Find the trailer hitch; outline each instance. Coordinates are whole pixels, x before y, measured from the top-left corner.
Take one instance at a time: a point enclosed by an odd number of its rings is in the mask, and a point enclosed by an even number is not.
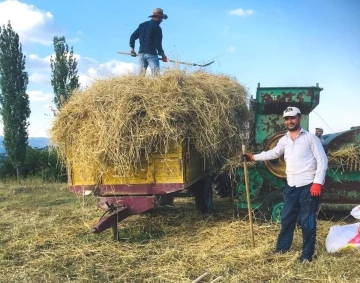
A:
[[[108,204],[110,203],[107,201],[105,202],[108,208],[107,212],[106,210],[105,213],[100,217],[100,221],[107,213],[111,213],[115,211],[116,209],[116,208],[113,203]]]
[[[98,234],[111,227],[113,231],[113,236],[114,240],[119,240],[118,227],[118,223],[129,216],[129,210],[128,208],[123,206],[115,207],[113,203],[110,203],[106,202],[107,207],[108,205],[108,210],[101,216],[99,220],[95,225],[92,230],[92,233]],[[109,215],[105,217],[108,213]]]

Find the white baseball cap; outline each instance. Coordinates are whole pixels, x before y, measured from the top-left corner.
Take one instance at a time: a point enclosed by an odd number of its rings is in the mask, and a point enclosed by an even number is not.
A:
[[[296,114],[301,114],[300,110],[296,107],[289,106],[288,108],[287,106],[287,110],[286,108],[283,114],[283,117],[294,116],[298,115]]]

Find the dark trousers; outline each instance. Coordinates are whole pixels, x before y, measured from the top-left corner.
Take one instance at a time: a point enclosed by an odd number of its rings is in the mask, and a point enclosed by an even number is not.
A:
[[[287,184],[284,191],[284,206],[281,217],[281,230],[278,237],[276,250],[279,252],[284,252],[289,250],[292,244],[294,232],[298,217],[301,225],[303,239],[302,254],[300,258],[311,261],[313,256],[316,238],[316,225],[317,211],[320,200],[320,197],[311,197],[310,190],[311,184],[300,187],[291,187]]]

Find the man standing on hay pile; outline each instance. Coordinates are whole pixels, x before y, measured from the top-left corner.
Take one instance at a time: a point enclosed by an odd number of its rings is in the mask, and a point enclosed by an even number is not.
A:
[[[283,112],[284,123],[289,131],[281,138],[273,149],[255,155],[249,154],[243,154],[248,161],[259,161],[270,160],[278,158],[284,154],[286,165],[287,183],[284,189],[284,205],[281,217],[281,230],[277,242],[275,253],[285,253],[290,249],[293,239],[294,231],[298,217],[301,224],[303,239],[302,255],[299,260],[301,262],[312,261],[313,257],[316,238],[316,222],[318,205],[319,205],[322,186],[324,184],[328,161],[322,145],[320,139],[316,136],[303,129],[300,125],[301,117],[301,113],[299,109],[295,107],[289,107]]]
[[[167,62],[168,60],[166,56],[162,47],[162,30],[160,24],[163,19],[167,19],[169,17],[165,14],[164,14],[162,9],[158,8],[153,10],[153,14],[148,17],[152,19],[151,20],[141,23],[137,29],[133,33],[130,38],[130,44],[132,57],[137,55],[134,49],[136,40],[139,39],[140,45],[138,54],[139,58],[140,70],[140,74],[145,74],[148,66],[150,66],[152,76],[158,75],[159,71],[159,59],[158,55],[162,56],[162,61]]]

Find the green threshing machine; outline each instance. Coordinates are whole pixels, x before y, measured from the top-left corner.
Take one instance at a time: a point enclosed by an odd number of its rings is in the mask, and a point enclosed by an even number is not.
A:
[[[302,113],[302,127],[307,130],[309,126],[309,113],[319,104],[321,88],[317,85],[310,87],[262,87],[258,84],[256,99],[251,98],[250,107],[255,116],[255,123],[250,129],[250,142],[253,152],[259,152],[268,150],[274,147],[286,131],[282,116],[284,109],[289,106],[298,107]],[[249,187],[252,208],[257,208],[267,220],[278,221],[283,205],[282,189],[286,183],[285,164],[284,159],[281,157],[275,160],[259,162],[249,168]],[[329,167],[327,173],[321,202],[323,210],[349,210],[360,203],[360,172],[359,159],[355,157],[344,160],[333,161],[329,157]],[[360,127],[353,127],[349,130],[324,136],[323,145],[327,153],[334,152],[351,145],[360,146]],[[236,186],[236,194],[238,198],[238,208],[247,208],[245,185],[243,181],[237,181]],[[244,180],[243,171],[240,167],[235,174],[236,180]]]

